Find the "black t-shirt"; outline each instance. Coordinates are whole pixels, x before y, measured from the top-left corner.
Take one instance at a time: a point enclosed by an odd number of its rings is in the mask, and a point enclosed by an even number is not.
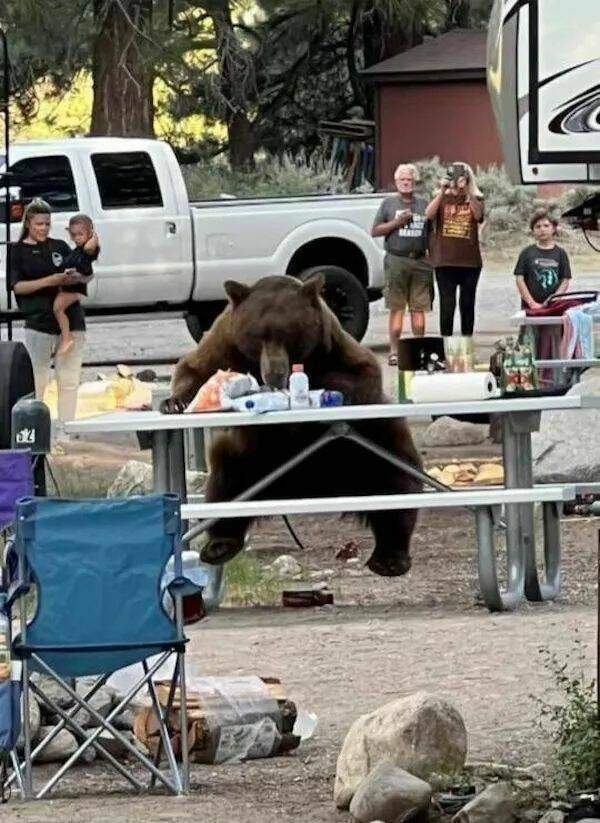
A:
[[[533,299],[538,303],[542,303],[556,292],[561,280],[572,278],[568,255],[563,248],[557,245],[550,249],[541,249],[536,244],[532,244],[521,251],[513,275],[523,277],[526,285]]]
[[[64,261],[65,269],[74,268],[81,274],[85,276],[93,276],[93,271],[92,263],[99,257],[99,249],[92,253],[88,253],[82,247],[76,247],[69,252]],[[86,284],[75,284],[77,285],[61,287],[62,291],[79,293],[87,297],[87,288]]]
[[[72,251],[65,241],[50,238],[43,243],[29,244],[20,241],[10,246],[10,269],[12,286],[21,281],[37,280],[65,270],[65,261]],[[17,305],[25,316],[25,327],[41,332],[54,335],[60,334],[60,329],[53,313],[53,302],[59,290],[55,288],[45,288],[27,295],[16,295]],[[85,331],[84,311],[79,300],[67,309],[71,331]]]

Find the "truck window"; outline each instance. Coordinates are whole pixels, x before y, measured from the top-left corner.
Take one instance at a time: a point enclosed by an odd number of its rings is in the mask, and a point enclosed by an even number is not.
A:
[[[67,156],[53,155],[25,158],[12,164],[11,169],[21,179],[15,184],[21,187],[21,197],[26,203],[35,198],[41,198],[49,204],[54,212],[78,212],[78,200],[70,162]]]
[[[136,207],[143,208],[164,206],[156,173],[150,156],[145,152],[124,152],[120,153],[97,153],[90,156],[97,182],[103,209],[126,208]]]

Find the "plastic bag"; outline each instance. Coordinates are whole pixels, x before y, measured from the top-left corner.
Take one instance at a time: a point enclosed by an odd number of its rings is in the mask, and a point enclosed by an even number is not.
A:
[[[185,413],[193,413],[229,410],[232,406],[231,399],[260,390],[258,384],[252,375],[235,372],[228,370],[219,370],[210,377],[199,389],[192,401],[185,410]]]

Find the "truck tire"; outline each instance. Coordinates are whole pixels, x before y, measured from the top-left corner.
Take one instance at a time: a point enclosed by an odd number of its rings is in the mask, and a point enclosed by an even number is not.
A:
[[[205,303],[195,303],[185,315],[185,319],[188,330],[195,341],[199,342],[202,336],[212,325],[214,321],[227,305],[226,301],[213,301]]]
[[[338,319],[345,331],[358,341],[362,340],[367,328],[369,320],[369,301],[366,291],[356,277],[349,271],[339,266],[331,265],[309,267],[296,276],[301,280],[305,280],[319,273],[325,277],[325,284],[323,297]]]
[[[0,449],[11,449],[11,413],[13,405],[21,398],[34,392],[34,380],[31,362],[24,344],[19,342],[0,342]]]

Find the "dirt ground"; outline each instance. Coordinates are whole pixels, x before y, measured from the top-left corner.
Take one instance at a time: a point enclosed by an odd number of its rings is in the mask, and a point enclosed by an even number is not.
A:
[[[469,733],[469,758],[528,765],[546,758],[549,741],[537,725],[538,711],[532,696],[550,697],[553,681],[543,667],[539,652],[542,647],[564,654],[578,635],[588,650],[589,671],[592,675],[595,664],[597,551],[597,524],[579,518],[563,523],[564,590],[557,604],[525,605],[513,614],[489,615],[477,595],[475,538],[472,517],[466,512],[433,511],[423,514],[413,542],[413,569],[401,579],[379,579],[362,567],[335,560],[335,552],[350,539],[356,542],[362,562],[371,552],[371,536],[352,520],[329,517],[293,518],[294,526],[305,546],[304,553],[295,548],[281,520],[265,521],[255,528],[249,549],[268,562],[283,552],[293,554],[303,566],[305,580],[327,580],[336,600],[334,607],[300,610],[227,607],[190,630],[189,656],[199,673],[210,675],[254,674],[280,677],[291,700],[319,717],[314,737],[289,756],[237,765],[193,766],[190,797],[132,796],[127,784],[97,763],[79,768],[57,789],[51,801],[22,805],[17,799],[0,811],[2,821],[167,821],[206,821],[210,823],[271,823],[299,819],[320,823],[349,820],[349,814],[337,811],[332,800],[336,758],[348,728],[358,716],[400,696],[422,689],[450,698],[462,713]],[[88,456],[82,453],[75,458],[83,477],[88,468]],[[111,465],[106,446],[100,448],[104,469],[109,473]],[[481,457],[495,454],[498,449],[490,445],[480,449]]]

